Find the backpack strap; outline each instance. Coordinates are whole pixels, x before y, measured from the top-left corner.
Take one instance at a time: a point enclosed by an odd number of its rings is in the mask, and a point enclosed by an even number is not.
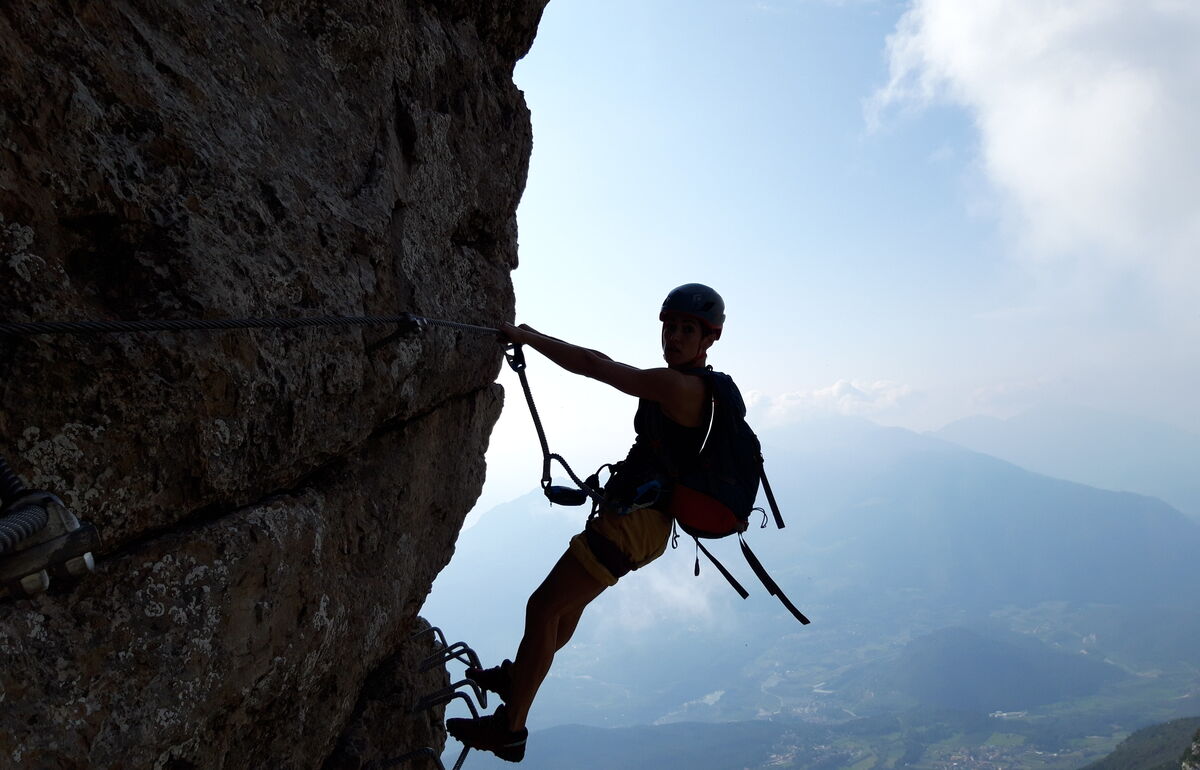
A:
[[[697,546],[702,553],[707,557],[743,599],[748,598],[749,593],[707,549],[700,543],[699,539],[694,538]],[[696,574],[699,575],[699,563],[697,558],[696,569]]]
[[[777,597],[781,602],[801,624],[806,625],[811,622],[803,613],[796,608],[771,577],[743,539],[739,533],[739,540],[743,554],[751,567],[770,594]]]
[[[781,529],[785,527],[780,510],[772,491],[769,482],[765,473],[765,468],[762,463],[762,459],[760,456],[760,477],[764,491],[771,509],[778,529]]]

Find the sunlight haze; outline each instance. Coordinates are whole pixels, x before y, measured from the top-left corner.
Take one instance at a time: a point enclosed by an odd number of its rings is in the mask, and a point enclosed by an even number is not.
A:
[[[660,366],[657,309],[667,291],[682,282],[708,282],[726,298],[729,321],[709,361],[734,375],[751,403],[752,422],[762,428],[829,413],[862,416],[880,424],[930,431],[972,415],[1008,417],[1043,404],[1073,404],[1152,420],[1200,434],[1200,409],[1196,402],[1200,233],[1200,158],[1191,139],[1199,131],[1200,9],[1192,3],[1077,0],[1073,2],[920,0],[910,3],[797,0],[652,2],[555,0],[547,6],[535,44],[515,72],[533,115],[534,143],[527,188],[519,210],[520,267],[514,274],[518,321],[640,367]],[[582,473],[623,456],[632,437],[633,401],[599,384],[563,374],[531,350],[528,372],[550,441]],[[506,409],[493,435],[481,511],[537,486],[540,450],[516,378],[505,368]]]

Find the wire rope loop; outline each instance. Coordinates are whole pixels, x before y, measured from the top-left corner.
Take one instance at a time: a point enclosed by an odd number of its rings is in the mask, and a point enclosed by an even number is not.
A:
[[[548,460],[555,460],[564,468],[568,475],[580,490],[589,496],[588,497],[597,502],[603,502],[603,497],[585,482],[580,479],[562,456],[555,453],[548,455]],[[547,486],[547,481],[543,479],[543,487]]]

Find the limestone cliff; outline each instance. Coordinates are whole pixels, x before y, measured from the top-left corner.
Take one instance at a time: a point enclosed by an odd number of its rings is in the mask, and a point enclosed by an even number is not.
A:
[[[408,671],[422,650],[406,644],[434,576],[450,558],[457,530],[483,484],[483,453],[502,400],[495,384],[501,353],[496,340],[440,329],[374,346],[390,329],[0,338],[0,452],[31,485],[56,492],[104,535],[95,576],[34,599],[0,600],[0,766],[19,768],[348,768],[439,740],[440,723],[400,713],[420,689],[436,686],[442,673],[418,682]],[[530,47],[545,0],[113,0],[13,1],[0,5],[0,316],[4,320],[116,319],[412,313],[489,325],[513,315],[510,271],[516,264],[516,212],[532,143],[528,112],[512,80],[513,63]]]
[[[1181,770],[1200,770],[1200,731],[1197,731],[1189,748],[1186,750],[1181,763]]]

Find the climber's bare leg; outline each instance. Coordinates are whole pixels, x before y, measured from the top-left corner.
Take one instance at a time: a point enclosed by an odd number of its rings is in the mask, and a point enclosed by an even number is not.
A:
[[[506,704],[510,730],[523,729],[532,702],[551,665],[555,654],[569,639],[585,607],[608,586],[589,573],[569,550],[560,558],[544,581],[532,594],[527,604],[526,625],[512,668],[512,684],[510,697]]]
[[[572,637],[574,632],[583,613],[584,607],[580,607],[576,612],[565,614],[560,618],[556,640],[555,651],[561,650],[569,641]]]

